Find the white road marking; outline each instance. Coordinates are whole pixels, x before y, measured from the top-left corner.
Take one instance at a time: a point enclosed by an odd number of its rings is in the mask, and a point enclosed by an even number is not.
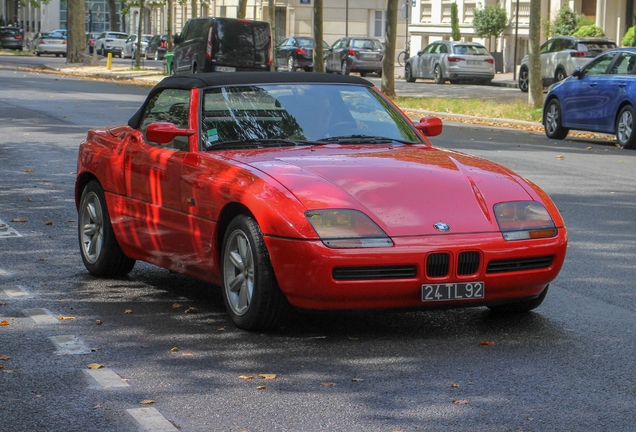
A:
[[[0,218],[0,240],[1,238],[14,237],[21,237],[21,236],[16,230],[12,228],[3,221]]]
[[[2,291],[6,294],[5,295],[11,298],[29,298],[32,296],[20,286],[15,285],[17,286],[8,286],[2,287]]]
[[[122,380],[120,376],[113,371],[107,368],[98,369],[84,370],[84,372],[95,380],[101,387],[105,389],[116,388],[125,388],[129,387],[129,384]]]
[[[150,407],[148,408],[138,408],[125,410],[147,431],[152,432],[167,432],[178,431],[178,429],[171,423],[157,410],[154,408]]]
[[[60,336],[54,336],[50,338],[57,347],[58,351],[57,353],[61,355],[68,354],[70,355],[85,354],[91,353],[91,349],[83,343],[80,339],[73,335],[62,335]]]
[[[34,308],[32,309],[25,309],[24,313],[31,318],[38,324],[58,324],[60,321],[47,310],[42,308]]]

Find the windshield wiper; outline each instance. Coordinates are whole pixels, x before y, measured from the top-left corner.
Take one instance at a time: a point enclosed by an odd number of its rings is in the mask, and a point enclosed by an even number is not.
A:
[[[244,148],[257,148],[281,146],[292,146],[309,145],[305,142],[279,138],[274,138],[270,139],[247,139],[243,140],[221,141],[205,145],[206,150],[214,149],[231,148],[241,147]]]
[[[325,138],[315,141],[321,143],[328,143],[332,142],[343,143],[374,144],[391,143],[397,142],[403,144],[418,144],[420,143],[386,137],[379,136],[359,135],[347,135],[345,136],[338,136]]]

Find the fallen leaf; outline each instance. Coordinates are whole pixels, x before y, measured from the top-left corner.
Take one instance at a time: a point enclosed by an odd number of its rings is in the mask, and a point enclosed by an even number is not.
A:
[[[183,312],[185,313],[197,313],[200,311],[195,307],[190,307]]]
[[[178,347],[173,347],[172,349],[171,347],[171,352],[177,352],[179,351]]]
[[[104,368],[104,365],[102,364],[95,363],[91,363],[86,366],[90,369],[99,369]]]
[[[194,355],[191,353],[182,353],[182,355],[181,353],[182,357],[191,357]]]
[[[0,360],[8,360],[11,358],[8,356],[4,355],[0,355]]]
[[[155,402],[154,400],[146,399],[142,400],[141,399],[140,404],[148,405],[156,403]]]
[[[20,222],[22,223],[27,222],[27,219],[23,218],[14,218],[10,221],[13,222]]]
[[[52,223],[54,222],[49,221],[44,223],[46,224],[45,225],[49,226],[54,224]]]
[[[97,321],[96,319],[96,324],[98,325],[102,325],[103,323],[103,321],[98,319]]]
[[[585,150],[593,150],[593,147],[589,146],[588,147],[587,146]]]
[[[277,375],[275,374],[258,374],[258,376],[266,380],[272,380],[276,379]]]
[[[94,406],[93,409],[103,408],[103,405],[99,404],[98,404]]]
[[[0,364],[0,369],[3,369],[4,367],[4,365],[2,364]]]
[[[459,388],[459,384],[455,383],[451,383],[450,386],[453,388]]]
[[[0,326],[6,326],[10,325],[10,322],[5,320],[1,321],[0,322]]]
[[[358,340],[360,339],[356,337],[347,336],[348,339],[353,341]]]
[[[453,400],[452,403],[455,404],[461,405],[468,404],[468,400],[462,399],[458,400]]]
[[[320,384],[323,386],[326,387],[334,387],[338,384],[331,382],[324,382]]]
[[[24,172],[29,173],[35,172],[34,171],[34,169],[25,169]]]
[[[14,373],[17,371],[15,370],[9,370],[3,369],[2,372],[5,373]]]
[[[267,387],[266,386],[262,386],[264,385],[256,387],[257,390],[263,390]]]
[[[252,375],[240,375],[238,378],[248,380],[256,378]]]
[[[490,341],[481,340],[480,343],[480,345],[493,346],[495,343],[496,342]]]
[[[67,221],[69,222],[76,222],[76,220],[71,219],[69,220]]]
[[[6,306],[7,304],[7,302],[0,302],[0,306]]]
[[[126,314],[132,314],[132,310],[128,310],[130,309],[126,310],[123,312]]]
[[[557,155],[556,158],[559,159],[565,159],[565,156],[563,155]]]
[[[61,315],[57,318],[61,321],[68,320],[73,320],[76,318],[73,316],[65,316]]]
[[[352,378],[352,382],[363,382],[364,380],[365,379],[359,378]]]
[[[182,307],[182,305],[178,303],[174,303],[172,306],[173,309],[177,309]]]
[[[26,200],[29,202],[33,202],[33,199],[29,198]]]
[[[527,417],[526,419],[527,421],[531,421],[534,419],[530,417]]]
[[[218,328],[217,331],[226,331],[226,328],[224,327],[220,327],[222,328]]]

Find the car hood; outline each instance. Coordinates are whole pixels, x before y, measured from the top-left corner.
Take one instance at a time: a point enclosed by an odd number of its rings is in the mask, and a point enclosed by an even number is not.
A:
[[[243,155],[242,161],[266,173],[282,184],[309,210],[332,208],[336,209],[351,208],[362,211],[373,219],[391,236],[441,234],[432,227],[437,221],[450,225],[452,233],[494,232],[499,230],[493,211],[494,204],[506,201],[531,200],[530,188],[525,181],[507,169],[489,161],[460,153],[423,146],[370,147],[335,146],[332,150],[322,147],[310,150],[272,152],[269,157]]]

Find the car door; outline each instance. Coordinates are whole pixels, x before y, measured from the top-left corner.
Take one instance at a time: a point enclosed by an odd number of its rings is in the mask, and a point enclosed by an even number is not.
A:
[[[430,67],[430,62],[432,55],[439,45],[436,43],[432,43],[427,46],[421,53],[417,58],[415,70],[416,70],[416,77],[421,78],[430,78],[432,75],[432,71]]]
[[[616,52],[612,52],[599,56],[582,70],[582,76],[562,82],[566,91],[562,102],[563,120],[563,126],[587,130],[599,131],[606,130],[613,122],[611,111],[614,104],[613,100],[619,96],[620,87],[612,82],[614,75],[607,74],[609,66],[613,63]]]
[[[161,144],[148,141],[145,134],[148,125],[157,122],[170,122],[181,128],[187,128],[197,120],[189,120],[190,90],[165,89],[154,97],[148,104],[142,118],[139,133],[129,135],[124,157],[127,205],[125,210],[128,230],[133,238],[128,243],[138,245],[142,252],[148,255],[151,262],[163,265],[175,262],[184,262],[192,253],[192,244],[186,215],[182,210],[182,199],[180,188],[183,161],[190,150],[188,137],[175,137],[170,143]]]
[[[340,69],[339,62],[336,67],[336,60],[337,52],[341,49],[345,39],[340,38],[328,50],[325,55],[325,61],[326,69],[330,71],[336,71]]]
[[[541,71],[542,79],[552,78],[551,73],[548,71],[551,70],[551,66],[554,62],[553,57],[554,53],[553,46],[558,39],[552,39],[554,40],[549,40],[541,46],[540,51]]]
[[[123,52],[123,56],[126,57],[131,57],[132,55],[133,47],[137,37],[136,35],[131,35],[126,39]]]

